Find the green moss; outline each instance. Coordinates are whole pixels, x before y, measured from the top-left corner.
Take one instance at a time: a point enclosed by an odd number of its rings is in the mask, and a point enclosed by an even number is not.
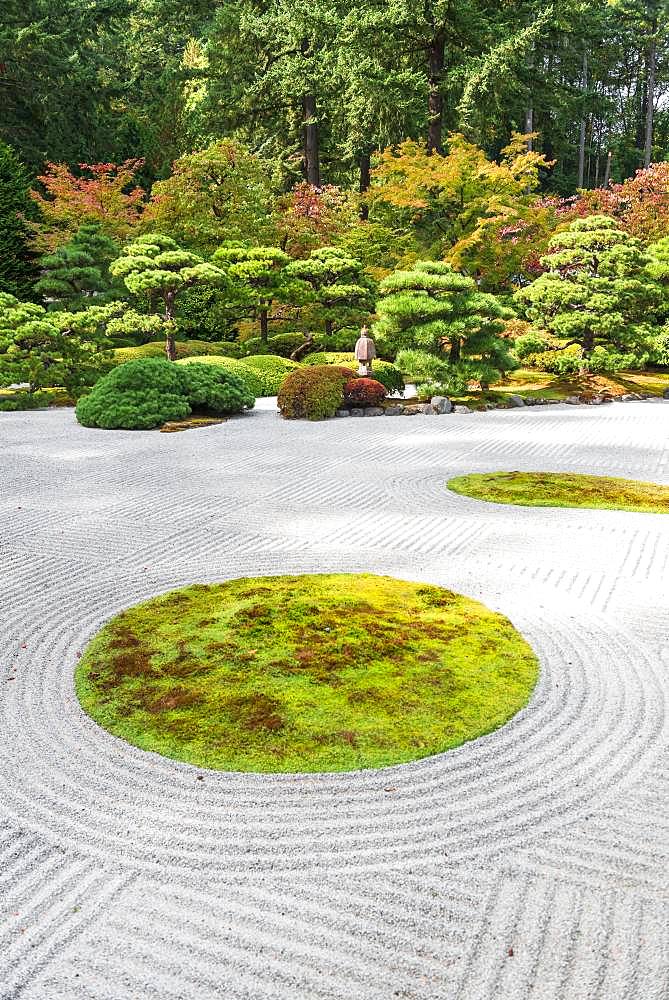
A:
[[[472,474],[454,478],[448,482],[448,488],[456,493],[484,501],[525,506],[579,507],[602,509],[614,509],[639,512],[669,513],[669,487],[646,482],[616,478],[564,473],[553,473],[498,472],[483,474]]]
[[[502,394],[520,393],[523,397],[545,398],[563,400],[574,395],[587,397],[602,394],[612,396],[618,396],[629,393],[650,394],[660,396],[669,386],[669,373],[642,371],[623,371],[615,373],[586,374],[581,376],[558,376],[542,371],[522,368],[508,374],[504,380],[493,387],[496,392]]]
[[[508,620],[474,601],[441,588],[370,575],[320,575],[239,579],[216,585],[198,585],[169,593],[131,608],[108,623],[91,642],[76,670],[76,691],[83,707],[103,728],[138,747],[203,767],[225,770],[272,772],[341,771],[400,763],[444,751],[500,727],[527,702],[539,672],[536,657]]]

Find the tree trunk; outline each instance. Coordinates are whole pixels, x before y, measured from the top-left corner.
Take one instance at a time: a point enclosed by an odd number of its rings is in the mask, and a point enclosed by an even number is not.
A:
[[[581,118],[580,126],[578,159],[577,188],[582,189],[584,185],[585,153],[586,137],[586,114],[584,105]],[[582,60],[582,86],[583,98],[585,96],[588,84],[588,66],[587,51],[584,49]]]
[[[313,344],[313,333],[306,333],[304,342],[297,347],[290,355],[290,360],[296,361],[300,361],[304,355],[305,355],[310,351]]]
[[[316,97],[312,94],[303,96],[303,147],[304,169],[305,178],[308,183],[319,188],[321,183],[320,174],[319,143],[318,126],[316,120]]]
[[[644,167],[649,167],[652,156],[653,126],[654,118],[655,83],[657,56],[657,43],[653,34],[648,50],[646,68],[647,72],[645,125],[644,134]],[[654,33],[657,27],[653,25],[652,29]]]
[[[366,152],[361,154],[359,162],[359,193],[364,196],[370,185],[371,158],[370,153]],[[362,220],[367,220],[369,213],[369,208],[367,203],[363,198],[361,201],[359,215]]]
[[[612,158],[612,152],[608,151],[607,155],[603,187],[608,188],[610,181],[611,168]]]
[[[582,353],[584,360],[588,360],[593,352],[595,344],[594,341],[594,331],[589,330],[584,334],[582,346]]]
[[[443,97],[441,93],[441,81],[444,67],[445,55],[445,35],[440,33],[435,35],[428,50],[428,126],[427,153],[442,152],[443,106]]]
[[[326,336],[330,336],[333,334],[334,322],[332,319],[325,319],[325,332]]]
[[[534,131],[534,111],[532,107],[527,107],[525,115],[525,128],[524,130],[527,135]],[[533,150],[533,141],[531,137],[527,141],[528,152]]]
[[[261,340],[266,344],[268,340],[269,325],[268,320],[268,309],[261,309],[259,314],[260,324],[260,334]]]
[[[165,293],[165,312],[166,334],[166,345],[165,343],[166,356],[169,361],[176,361],[176,355],[175,331],[174,316],[174,312],[175,290],[170,290]]]

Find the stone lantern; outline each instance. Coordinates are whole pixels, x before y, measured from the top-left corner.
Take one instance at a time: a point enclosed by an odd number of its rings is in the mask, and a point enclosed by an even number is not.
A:
[[[360,337],[358,339],[355,346],[355,357],[358,362],[358,374],[361,376],[370,376],[372,371],[372,363],[376,355],[375,345],[373,340],[369,335],[369,331],[367,327],[363,326]]]

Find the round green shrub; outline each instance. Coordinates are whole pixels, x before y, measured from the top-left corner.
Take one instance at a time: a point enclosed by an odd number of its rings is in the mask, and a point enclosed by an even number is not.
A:
[[[79,400],[76,409],[76,417],[82,425],[107,429],[150,429],[171,420],[183,419],[191,414],[192,406],[203,407],[219,415],[239,412],[245,407],[253,406],[255,399],[244,383],[231,373],[198,365],[191,366],[188,371],[166,360],[155,358],[146,358],[129,362],[114,369],[97,382],[90,394]]]
[[[251,408],[255,402],[255,394],[249,390],[248,385],[234,373],[216,366],[191,363],[184,366],[182,377],[185,390],[191,407],[204,408],[217,414],[226,414],[239,412],[244,408]]]
[[[333,416],[343,404],[343,387],[351,377],[351,371],[332,365],[315,366],[302,366],[287,376],[279,391],[278,398],[278,405],[282,416],[287,419],[299,419],[318,420]]]
[[[244,359],[244,364],[253,369],[263,381],[265,391],[263,395],[276,395],[287,375],[300,367],[299,363],[279,356],[267,355],[258,355]]]
[[[77,420],[84,426],[112,429],[148,429],[159,425],[169,420],[180,419],[189,415],[191,409],[182,387],[181,373],[172,363],[156,358],[145,358],[120,365],[97,382],[90,394],[79,400],[76,409]]]
[[[239,350],[238,345],[224,342],[218,343],[211,343],[203,341],[191,340],[189,341],[177,341],[175,346],[178,359],[205,355],[226,356],[234,356]],[[130,361],[146,358],[165,358],[165,342],[163,338],[159,341],[153,341],[139,346],[118,348],[113,353],[112,366],[124,364]]]
[[[256,371],[241,360],[222,356],[212,356],[206,355],[178,360],[177,365],[187,366],[194,363],[204,365],[209,365],[233,374],[243,381],[249,391],[256,397],[273,394],[265,391],[264,381]]]

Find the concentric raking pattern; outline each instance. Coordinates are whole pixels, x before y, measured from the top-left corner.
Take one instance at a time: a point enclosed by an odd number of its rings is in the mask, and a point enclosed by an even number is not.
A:
[[[0,997],[39,1000],[154,998],[346,998],[624,1000],[667,998],[669,795],[664,749],[669,648],[669,517],[598,511],[522,509],[483,504],[446,492],[446,479],[468,471],[565,469],[669,482],[669,403],[631,403],[604,408],[560,407],[460,416],[288,423],[268,411],[182,435],[89,431],[77,426],[70,410],[0,416],[3,603],[0,608],[4,645],[0,700]],[[529,706],[501,730],[449,753],[387,770],[335,775],[248,775],[207,772],[141,752],[106,734],[81,712],[71,681],[78,655],[103,621],[127,605],[187,583],[245,575],[367,570],[441,584],[470,595],[508,615],[540,655],[542,675]]]

